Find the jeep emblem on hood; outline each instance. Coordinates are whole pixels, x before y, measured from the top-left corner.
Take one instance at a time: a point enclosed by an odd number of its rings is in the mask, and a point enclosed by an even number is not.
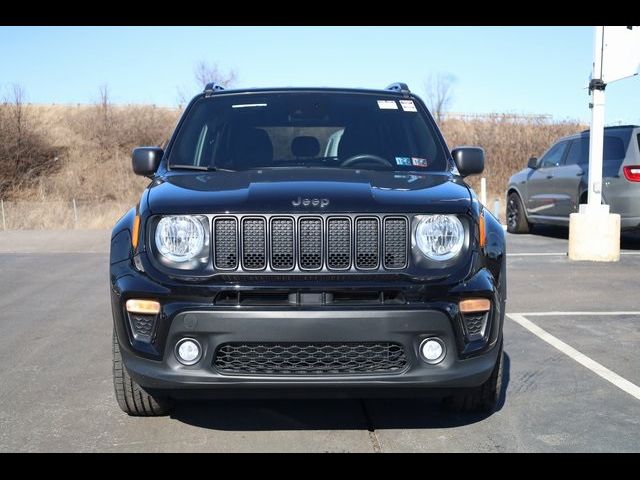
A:
[[[329,199],[325,198],[307,198],[299,197],[291,202],[294,207],[304,206],[305,208],[310,206],[323,208],[329,205]]]

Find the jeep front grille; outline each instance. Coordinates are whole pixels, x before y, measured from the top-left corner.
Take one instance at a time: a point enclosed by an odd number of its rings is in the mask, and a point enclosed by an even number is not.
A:
[[[377,218],[360,218],[356,220],[356,267],[360,269],[374,269],[378,266],[379,260],[379,230]]]
[[[215,252],[214,259],[214,268],[221,270],[235,270],[238,265],[238,261],[237,218],[218,218],[214,220],[214,248]]]
[[[402,372],[408,364],[404,348],[399,344],[387,342],[356,342],[310,343],[303,342],[291,343],[269,342],[247,343],[225,343],[215,351],[213,365],[219,373],[233,375],[305,375],[309,376],[328,375],[393,374]]]
[[[406,218],[400,217],[384,218],[384,230],[385,234],[384,239],[384,266],[389,269],[400,268],[404,268],[407,260],[407,237],[408,223]]]
[[[409,221],[405,216],[391,215],[343,215],[249,215],[241,216],[229,215],[213,216],[213,251],[214,269],[221,271],[268,271],[331,272],[399,270],[408,267]]]
[[[348,269],[351,265],[351,226],[349,218],[331,218],[328,220],[327,235],[328,246],[327,250],[328,254],[327,263],[329,269],[340,270]]]
[[[274,270],[289,270],[293,268],[295,263],[294,250],[295,252],[294,224],[294,220],[290,218],[274,218],[271,223],[271,265]]]
[[[255,218],[252,217],[243,219],[242,224],[242,245],[243,251],[242,258],[243,268],[246,270],[263,270],[266,266],[266,229],[265,224],[266,222],[264,218]]]
[[[300,248],[299,265],[302,270],[319,270],[322,266],[323,243],[322,238],[322,220],[319,218],[301,218],[299,222],[299,242]]]

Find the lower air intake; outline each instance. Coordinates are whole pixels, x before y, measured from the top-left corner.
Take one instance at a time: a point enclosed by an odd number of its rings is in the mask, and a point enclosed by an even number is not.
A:
[[[213,364],[220,373],[235,375],[306,375],[310,376],[321,375],[391,374],[403,371],[408,364],[404,348],[400,344],[385,342],[337,342],[335,343],[229,343],[221,345],[215,353]]]

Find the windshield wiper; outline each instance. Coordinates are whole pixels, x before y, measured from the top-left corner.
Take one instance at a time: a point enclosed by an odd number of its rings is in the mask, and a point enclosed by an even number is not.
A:
[[[234,172],[235,170],[224,169],[222,168],[218,168],[210,166],[189,165],[175,164],[169,164],[169,170],[179,169],[184,170],[210,171],[219,171]]]

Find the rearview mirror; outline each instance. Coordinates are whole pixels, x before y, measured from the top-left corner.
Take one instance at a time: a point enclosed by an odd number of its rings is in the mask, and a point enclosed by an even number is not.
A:
[[[537,157],[530,157],[528,161],[527,167],[531,169],[536,169],[537,167],[538,160]]]
[[[135,174],[148,177],[154,175],[162,158],[164,152],[162,148],[156,147],[139,147],[132,150],[132,165]]]
[[[484,149],[477,147],[472,147],[464,146],[454,148],[451,153],[459,172],[462,177],[481,173],[484,169]]]

